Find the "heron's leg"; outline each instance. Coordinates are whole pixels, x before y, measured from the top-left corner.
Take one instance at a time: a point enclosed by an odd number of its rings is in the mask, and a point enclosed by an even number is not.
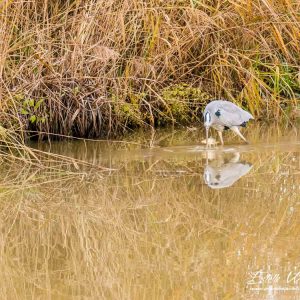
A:
[[[246,139],[241,133],[238,127],[234,126],[230,128],[230,129],[235,133],[248,144],[248,141]]]
[[[206,127],[206,149],[208,149],[209,148],[208,141],[209,127]]]
[[[218,131],[218,133],[221,143],[221,145],[224,145],[222,134],[222,131]]]

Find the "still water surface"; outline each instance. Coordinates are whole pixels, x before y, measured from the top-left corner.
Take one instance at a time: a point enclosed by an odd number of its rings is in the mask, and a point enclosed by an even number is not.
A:
[[[57,142],[32,145],[43,150],[72,157],[109,168],[106,172],[90,170],[88,166],[82,169],[76,165],[70,172],[38,171],[18,166],[3,169],[2,176],[8,186],[2,186],[1,202],[0,265],[2,299],[300,299],[300,194],[300,140],[297,129],[281,129],[275,126],[255,126],[245,132],[252,144],[245,145],[232,135],[227,135],[225,140],[227,144],[223,147],[218,146],[207,151],[200,142],[204,137],[200,131],[180,130],[168,130],[145,134],[136,133],[125,137],[124,142],[90,141]]]

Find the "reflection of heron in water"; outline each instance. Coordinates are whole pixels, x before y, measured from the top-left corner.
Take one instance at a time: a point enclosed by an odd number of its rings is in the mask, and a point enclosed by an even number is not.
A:
[[[243,162],[239,161],[240,159],[240,154],[235,151],[229,159],[225,157],[223,153],[217,153],[214,158],[210,157],[212,161],[208,163],[208,156],[207,159],[207,163],[204,172],[204,181],[210,188],[215,189],[219,189],[229,187],[235,183],[239,179],[250,171],[253,165],[247,162]]]

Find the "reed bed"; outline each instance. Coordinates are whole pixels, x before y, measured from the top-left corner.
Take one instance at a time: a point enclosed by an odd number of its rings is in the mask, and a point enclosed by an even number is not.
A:
[[[29,131],[38,131],[41,138],[50,133],[83,137],[95,137],[119,135],[131,128],[162,126],[169,124],[188,124],[200,121],[202,108],[210,98],[223,97],[240,104],[258,118],[269,119],[274,117],[278,120],[283,118],[293,120],[299,116],[299,67],[300,5],[298,1],[288,0],[244,0],[236,1],[172,0],[165,1],[119,0],[99,1],[89,0],[45,1],[14,1],[6,0],[1,2],[0,11],[1,24],[0,35],[1,44],[0,57],[0,85],[1,101],[0,112],[2,126],[17,131],[26,136],[30,135]]]

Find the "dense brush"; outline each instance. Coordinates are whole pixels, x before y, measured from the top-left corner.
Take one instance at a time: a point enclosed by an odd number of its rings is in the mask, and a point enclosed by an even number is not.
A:
[[[288,0],[254,0],[224,1],[180,0],[167,1],[117,0],[102,1],[90,0],[46,1],[14,1],[6,0],[1,3],[0,58],[1,90],[1,124],[6,127],[39,132],[90,137],[118,134],[129,128],[140,126],[153,126],[171,123],[189,123],[199,120],[202,108],[210,97],[225,97],[238,103],[257,117],[291,117],[299,116],[300,75],[299,70],[300,5],[298,1]]]

